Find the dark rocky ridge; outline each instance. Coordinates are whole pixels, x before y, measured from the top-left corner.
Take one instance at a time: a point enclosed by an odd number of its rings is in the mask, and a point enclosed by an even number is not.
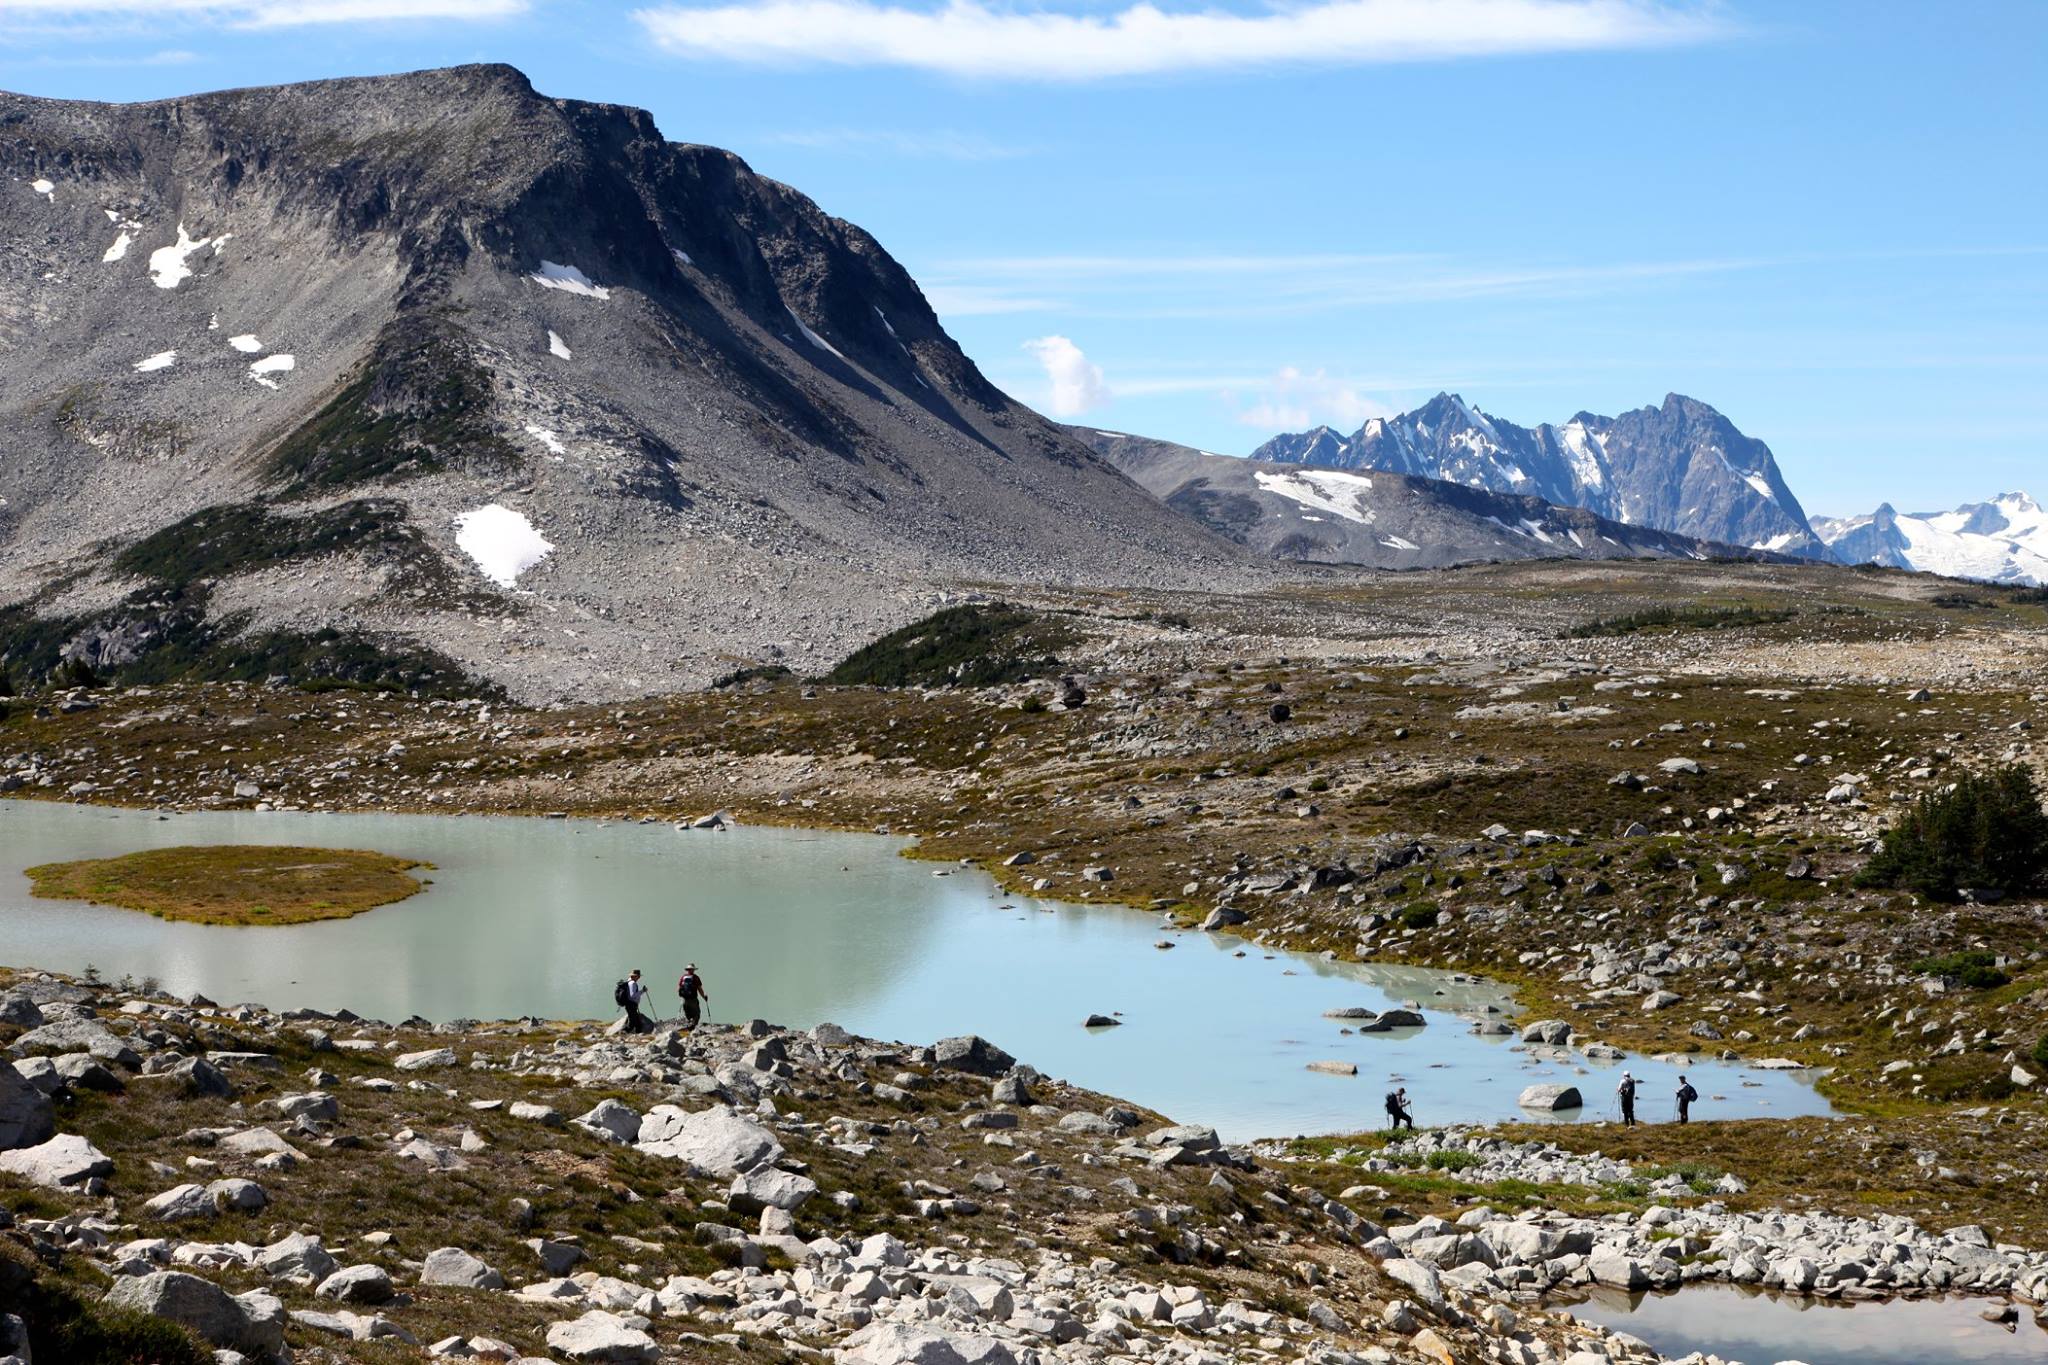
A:
[[[1065,432],[999,393],[948,337],[912,279],[871,236],[718,149],[666,142],[645,111],[541,96],[511,67],[481,66],[110,105],[0,96],[0,374],[0,412],[16,436],[0,455],[0,601],[90,626],[139,586],[108,562],[123,549],[213,508],[298,516],[366,495],[390,499],[418,545],[401,556],[339,547],[317,557],[276,555],[204,583],[215,617],[243,613],[249,629],[361,628],[433,649],[524,695],[619,695],[700,681],[742,659],[824,664],[968,581],[1128,583],[1259,578],[1251,558],[1155,505]],[[494,501],[523,515],[554,548],[509,591],[489,581],[455,544],[455,517]],[[543,261],[574,268],[570,289],[542,287]],[[294,367],[252,374],[250,362],[288,355]]]

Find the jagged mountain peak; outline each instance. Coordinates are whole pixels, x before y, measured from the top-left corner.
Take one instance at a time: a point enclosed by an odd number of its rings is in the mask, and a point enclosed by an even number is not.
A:
[[[1713,406],[1673,391],[1661,403],[1607,417],[1582,410],[1563,424],[1525,428],[1486,413],[1447,390],[1407,413],[1367,422],[1340,451],[1302,436],[1279,436],[1261,446],[1254,458],[1404,473],[1584,508],[1624,524],[1653,527],[1724,544],[1826,558],[1827,553],[1785,483],[1766,444],[1746,436]]]

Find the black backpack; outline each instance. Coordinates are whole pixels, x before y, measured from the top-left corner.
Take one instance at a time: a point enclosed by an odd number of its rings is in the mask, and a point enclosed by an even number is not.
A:
[[[1385,1098],[1386,1111],[1390,1114],[1397,1114],[1401,1112],[1400,1098],[1397,1092],[1389,1092]]]
[[[625,979],[621,979],[615,984],[614,996],[615,1004],[622,1008],[630,1006],[631,1000],[628,983]]]
[[[1678,1098],[1687,1104],[1698,1101],[1698,1091],[1688,1082],[1678,1091]]]

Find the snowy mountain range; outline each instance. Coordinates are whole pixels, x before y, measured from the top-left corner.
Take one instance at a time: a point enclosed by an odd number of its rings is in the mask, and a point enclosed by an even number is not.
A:
[[[1372,418],[1348,438],[1327,427],[1273,438],[1252,453],[1254,460],[1401,473],[1581,508],[1621,524],[1674,532],[1698,540],[1817,559],[1832,557],[1782,477],[1768,445],[1747,436],[1709,405],[1672,393],[1659,405],[1606,417],[1582,411],[1566,422],[1526,428],[1480,411],[1455,394],[1440,393],[1425,406],[1390,418]]]
[[[1559,506],[1540,499],[1407,474],[1233,458],[1132,434],[1073,427],[1072,432],[1156,498],[1211,531],[1277,559],[1395,569],[1436,568],[1462,564],[1547,558],[1594,559],[1707,559],[1763,552],[1736,550],[1653,528],[1623,525],[1578,507]]]
[[[1948,512],[1901,514],[1887,503],[1865,516],[1813,519],[1812,526],[1839,560],[1850,563],[1872,563],[1922,572],[2001,583],[2048,585],[2048,511],[2025,492],[2009,492],[1991,501],[1967,504]]]

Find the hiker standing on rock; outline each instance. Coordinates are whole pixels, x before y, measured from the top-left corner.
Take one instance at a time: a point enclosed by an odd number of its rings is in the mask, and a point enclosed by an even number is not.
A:
[[[1385,1103],[1390,1122],[1390,1128],[1398,1130],[1404,1123],[1411,1132],[1415,1128],[1404,1087],[1389,1093],[1386,1097]]]
[[[701,1001],[708,1001],[708,993],[694,963],[689,963],[676,985],[688,1027],[694,1029],[701,1021]]]
[[[1619,1100],[1622,1118],[1626,1127],[1636,1126],[1635,1103],[1637,1083],[1630,1073],[1624,1071],[1616,1092]]]
[[[647,988],[641,980],[641,972],[634,968],[625,980],[619,983],[615,991],[615,1002],[626,1010],[626,1031],[630,1033],[651,1032],[651,1027],[640,1012],[640,1006],[647,993]]]
[[[1697,1091],[1682,1073],[1679,1077],[1679,1085],[1676,1092],[1677,1114],[1677,1122],[1682,1125],[1689,1122],[1689,1108],[1699,1097]]]

